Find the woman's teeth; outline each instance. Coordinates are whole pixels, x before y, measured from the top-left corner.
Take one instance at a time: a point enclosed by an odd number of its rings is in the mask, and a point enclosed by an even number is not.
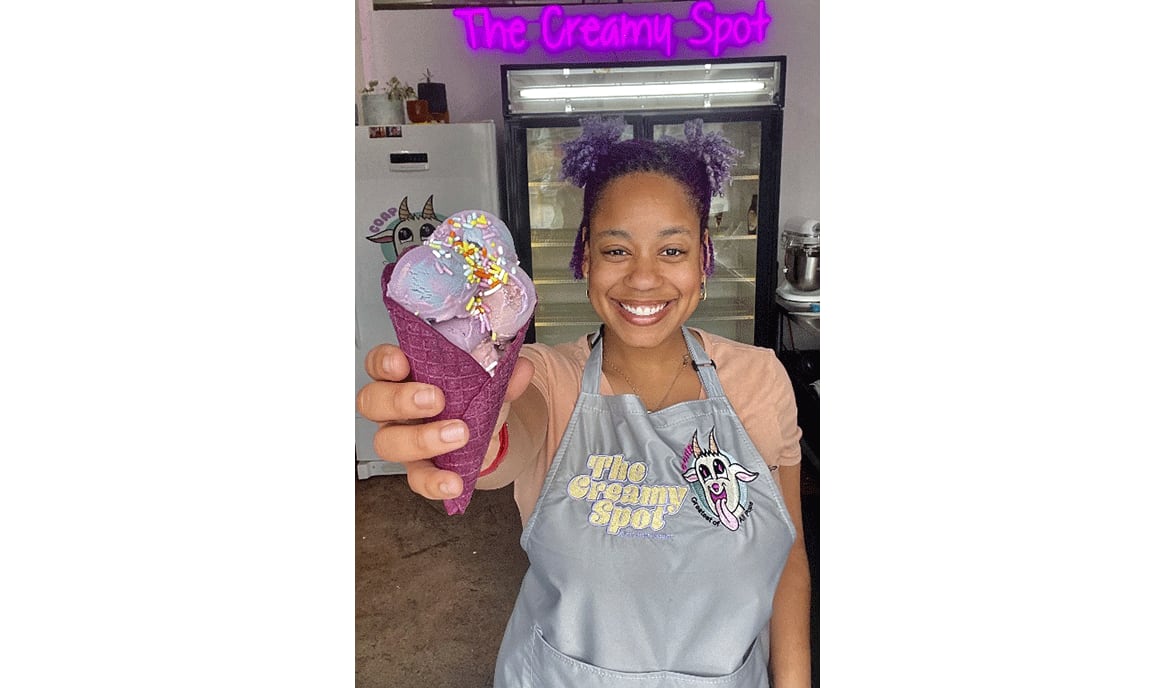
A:
[[[646,305],[638,306],[621,303],[620,305],[627,311],[638,316],[651,316],[663,310],[668,304],[667,302],[655,305]]]

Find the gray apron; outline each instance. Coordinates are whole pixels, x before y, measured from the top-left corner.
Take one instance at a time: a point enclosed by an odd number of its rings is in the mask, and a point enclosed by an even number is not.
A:
[[[600,395],[602,349],[597,338],[588,357],[578,401],[520,542],[531,560],[497,658],[495,688],[681,688],[767,688],[767,632],[775,590],[796,533],[772,476],[722,390],[714,366],[700,344],[684,327],[687,344],[707,397],[648,413],[637,395]]]

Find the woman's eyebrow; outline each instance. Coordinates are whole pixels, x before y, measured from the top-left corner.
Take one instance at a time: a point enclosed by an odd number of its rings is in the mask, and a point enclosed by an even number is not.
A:
[[[599,236],[617,238],[628,240],[632,240],[632,235],[627,231],[620,229],[607,229],[599,231]],[[682,234],[688,234],[689,232],[685,227],[678,226],[661,229],[658,233],[658,238]]]

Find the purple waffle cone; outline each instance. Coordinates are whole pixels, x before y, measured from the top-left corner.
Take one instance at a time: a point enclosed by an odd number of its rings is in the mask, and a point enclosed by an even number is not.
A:
[[[438,386],[445,394],[445,409],[431,420],[462,419],[469,427],[469,441],[463,448],[433,458],[437,467],[458,473],[463,479],[463,491],[459,497],[443,500],[448,515],[463,514],[470,501],[503,404],[507,385],[512,374],[524,341],[522,336],[516,336],[502,353],[492,376],[469,354],[452,343],[426,322],[387,296],[386,286],[394,265],[385,266],[381,287],[385,304],[391,318],[400,347],[409,359],[412,380]]]

